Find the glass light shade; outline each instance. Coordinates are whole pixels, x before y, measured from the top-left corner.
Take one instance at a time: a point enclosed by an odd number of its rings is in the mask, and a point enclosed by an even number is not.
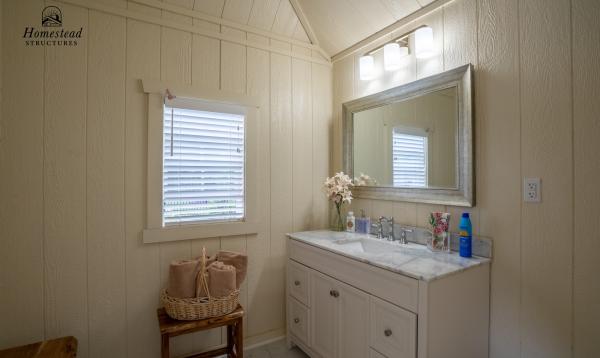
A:
[[[383,48],[384,56],[384,69],[387,71],[397,70],[400,66],[400,60],[401,56],[400,45],[394,42],[386,44]]]
[[[425,58],[430,57],[435,54],[434,46],[433,41],[433,29],[430,27],[423,27],[416,30],[415,35],[415,54],[417,58]]]
[[[374,60],[373,56],[367,55],[363,56],[361,56],[359,60],[359,65],[360,79],[363,80],[369,80],[374,78]]]

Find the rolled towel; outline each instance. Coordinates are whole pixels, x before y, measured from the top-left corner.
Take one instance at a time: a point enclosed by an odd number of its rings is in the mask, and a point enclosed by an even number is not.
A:
[[[216,297],[222,297],[227,296],[236,289],[236,268],[233,266],[225,264],[219,261],[216,261],[207,268],[209,278],[208,283],[210,295]]]
[[[239,288],[245,279],[247,271],[247,266],[248,260],[247,255],[239,253],[228,251],[219,251],[217,254],[217,260],[222,262],[225,264],[234,266],[236,270],[236,288],[240,289]]]
[[[201,264],[199,260],[176,260],[171,262],[169,269],[169,279],[167,291],[168,295],[177,298],[191,298],[196,296],[196,277],[201,268]]]

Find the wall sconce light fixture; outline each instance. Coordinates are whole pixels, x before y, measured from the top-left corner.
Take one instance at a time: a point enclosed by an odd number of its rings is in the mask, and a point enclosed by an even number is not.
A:
[[[415,32],[415,53],[416,57],[420,59],[430,57],[435,53],[434,49],[433,38],[433,31],[431,27],[426,27],[419,28]]]
[[[360,57],[359,63],[360,69],[360,79],[363,80],[369,80],[374,78],[374,71],[375,73],[374,64],[374,59],[372,55],[365,55]]]
[[[391,41],[375,48],[371,50],[364,55],[360,57],[359,63],[360,69],[360,80],[369,80],[374,78],[375,74],[374,61],[373,54],[383,48],[384,70],[391,71],[399,69],[401,65],[401,58],[409,54],[409,50],[408,37],[415,32],[415,45],[414,52],[416,57],[420,59],[429,57],[435,54],[433,39],[433,29],[425,24],[413,30],[403,34],[395,38]]]

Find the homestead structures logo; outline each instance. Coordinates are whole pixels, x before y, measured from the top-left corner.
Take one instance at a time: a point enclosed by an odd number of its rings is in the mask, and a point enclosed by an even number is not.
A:
[[[43,29],[38,29],[35,27],[26,27],[24,31],[23,38],[26,46],[78,46],[78,41],[82,36],[83,30],[82,26],[78,29],[67,29],[63,28],[63,18],[62,11],[57,6],[48,6],[43,9],[41,23]]]
[[[62,12],[58,7],[54,6],[48,6],[42,10],[42,27],[62,27]]]

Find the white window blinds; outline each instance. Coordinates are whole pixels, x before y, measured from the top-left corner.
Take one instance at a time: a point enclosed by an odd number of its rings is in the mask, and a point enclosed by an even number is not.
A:
[[[427,187],[427,156],[428,140],[426,132],[422,134],[416,134],[411,131],[403,131],[402,129],[394,128],[392,136],[393,141],[392,150],[393,185],[403,187]]]
[[[244,193],[245,154],[244,147],[244,114],[224,113],[198,109],[194,107],[179,108],[168,103],[164,106],[163,185],[163,226],[198,222],[221,221],[235,221],[242,220],[245,214]]]

